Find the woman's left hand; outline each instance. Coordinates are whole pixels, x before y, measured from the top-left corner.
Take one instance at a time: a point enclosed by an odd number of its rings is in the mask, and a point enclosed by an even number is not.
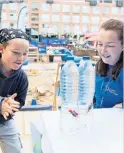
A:
[[[113,107],[116,108],[122,108],[122,103],[121,104],[117,104]]]

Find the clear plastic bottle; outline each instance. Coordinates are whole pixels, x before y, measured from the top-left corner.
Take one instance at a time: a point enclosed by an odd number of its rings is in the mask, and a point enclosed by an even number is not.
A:
[[[79,75],[78,68],[74,61],[74,59],[73,57],[69,57],[68,56],[67,61],[63,67],[62,68],[60,75],[60,86],[61,104],[60,119],[60,123],[61,129],[63,132],[72,133],[76,133],[79,124],[77,123],[79,122],[78,119],[79,115],[78,108],[78,89]]]
[[[95,70],[92,64],[91,60],[87,60],[86,62],[85,60],[84,69],[84,74],[81,76],[83,81],[83,87],[84,85],[83,90],[83,99],[82,103],[86,105],[86,107],[89,106],[89,105],[93,100],[95,89]]]
[[[85,76],[84,71],[84,66],[86,62],[89,62],[90,58],[89,56],[85,56],[81,59],[79,67],[79,88],[78,93],[79,91],[78,103],[81,105],[85,105],[86,103],[84,100],[84,82],[85,84],[84,80],[85,82],[84,77],[85,77],[84,74]]]
[[[79,83],[78,96],[79,96],[78,99],[78,103],[79,105],[83,103],[83,91],[82,93],[83,89],[83,77],[82,77],[84,73],[84,61],[85,60],[81,59],[79,65]]]
[[[80,62],[79,71],[79,96],[78,101],[79,107],[80,119],[82,122],[82,124],[86,126],[87,125],[87,121],[89,120],[88,118],[89,116],[87,112],[88,112],[88,109],[89,105],[93,100],[95,89],[95,71],[91,61],[89,57],[84,57],[82,61]]]
[[[79,70],[79,95],[78,102],[79,104],[87,107],[88,106],[90,102],[92,102],[94,94],[95,88],[95,72],[94,68],[90,59],[90,57],[86,56],[80,61]]]

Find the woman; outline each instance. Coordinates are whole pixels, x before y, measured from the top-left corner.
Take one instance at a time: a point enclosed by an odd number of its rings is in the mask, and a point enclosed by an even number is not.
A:
[[[94,108],[105,108],[118,107],[122,107],[123,105],[123,58],[123,52],[124,48],[123,43],[123,31],[124,23],[118,20],[114,19],[110,19],[102,24],[100,28],[98,39],[97,49],[100,57],[100,59],[96,65],[96,84],[94,102]]]
[[[20,138],[18,132],[15,127],[13,118],[12,117],[15,113],[15,112],[19,111],[20,107],[24,105],[28,87],[28,82],[26,74],[25,74],[21,68],[22,64],[27,60],[27,58],[29,47],[28,36],[22,31],[18,29],[9,29],[5,28],[0,30],[0,42],[1,46],[0,46],[2,49],[0,55],[0,146],[2,150],[2,152],[7,153],[21,153],[21,143]]]

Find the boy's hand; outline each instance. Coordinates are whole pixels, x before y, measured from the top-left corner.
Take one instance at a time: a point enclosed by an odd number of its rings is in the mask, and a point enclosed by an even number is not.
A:
[[[21,104],[13,99],[18,95],[16,94],[11,95],[13,96],[4,99],[2,103],[1,112],[5,119],[7,119],[7,118],[9,115],[10,114],[13,116],[15,112],[19,111],[20,105]]]
[[[21,104],[13,99],[18,95],[16,93],[14,94],[10,97],[8,97],[7,103],[11,106],[12,110],[12,111],[16,112],[19,111],[20,105]]]
[[[9,115],[9,114],[13,115],[14,114],[11,107],[8,103],[7,100],[8,102],[8,98],[5,98],[2,102],[1,109],[1,113],[4,117],[6,120],[7,118]]]

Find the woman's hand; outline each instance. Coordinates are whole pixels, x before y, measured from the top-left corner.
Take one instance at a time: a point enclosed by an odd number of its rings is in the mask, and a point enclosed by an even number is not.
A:
[[[113,107],[116,108],[122,108],[122,103],[121,104],[117,104]]]

